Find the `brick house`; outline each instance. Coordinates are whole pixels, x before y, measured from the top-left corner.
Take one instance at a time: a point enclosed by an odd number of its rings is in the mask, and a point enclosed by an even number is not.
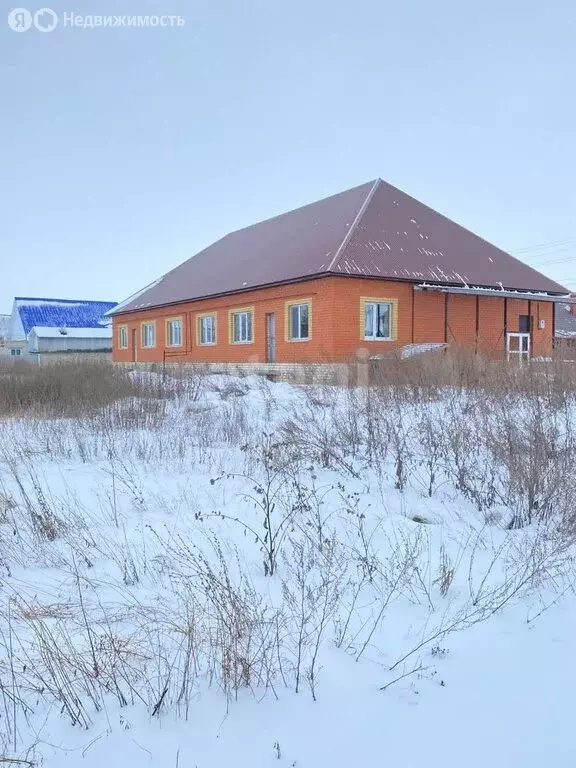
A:
[[[115,362],[289,363],[335,363],[380,356],[407,345],[436,343],[472,347],[494,357],[520,353],[522,357],[551,354],[554,335],[554,304],[568,293],[564,288],[518,260],[383,181],[378,179],[227,235],[113,309]]]

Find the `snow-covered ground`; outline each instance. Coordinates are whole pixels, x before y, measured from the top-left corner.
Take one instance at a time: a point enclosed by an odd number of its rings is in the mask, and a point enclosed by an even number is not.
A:
[[[509,766],[575,766],[576,750],[570,737],[571,702],[576,680],[571,648],[576,617],[569,470],[575,456],[570,398],[532,407],[466,390],[424,394],[291,386],[252,377],[205,376],[153,401],[125,400],[80,418],[9,418],[0,423],[0,757],[48,766],[195,768],[295,766],[299,768]]]

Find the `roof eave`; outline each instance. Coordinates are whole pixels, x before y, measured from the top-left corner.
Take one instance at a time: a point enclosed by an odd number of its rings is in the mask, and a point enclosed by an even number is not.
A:
[[[419,288],[421,281],[410,278],[343,273],[332,271],[324,271],[295,278],[249,286],[233,290],[182,299],[143,306],[121,308],[122,302],[113,310],[105,314],[111,317],[117,317],[126,314],[138,313],[166,307],[171,307],[186,303],[192,303],[247,293],[253,291],[280,286],[300,283],[323,278],[336,277],[398,282],[414,284],[415,290]],[[568,299],[566,294],[549,292],[542,293],[527,289],[505,288],[503,291],[492,286],[477,286],[478,289],[486,293],[491,290],[497,295],[504,297],[505,292],[513,292],[518,299],[518,293],[540,295],[545,294],[553,298],[543,300],[559,301],[563,303],[576,303],[576,299]],[[456,284],[440,283],[429,282],[424,285],[431,290],[440,290],[444,288],[462,288]],[[464,289],[463,293],[469,292]]]
[[[325,277],[334,277],[335,273],[323,272],[316,273],[295,278],[249,286],[237,289],[195,297],[186,298],[168,302],[164,302],[148,306],[128,307],[114,310],[109,316],[113,317],[119,316],[125,314],[137,313],[157,309],[179,305],[185,303],[194,303],[207,300],[242,294],[271,287],[301,283]]]

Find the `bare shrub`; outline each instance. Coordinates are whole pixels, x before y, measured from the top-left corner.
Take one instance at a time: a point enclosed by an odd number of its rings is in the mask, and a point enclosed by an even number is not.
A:
[[[456,570],[444,546],[442,545],[440,555],[440,563],[437,576],[434,583],[438,585],[441,594],[444,598],[448,594],[454,578]]]
[[[213,541],[217,557],[215,565],[203,554],[198,552],[193,563],[193,572],[200,588],[198,595],[202,600],[211,622],[208,640],[211,651],[216,654],[214,658],[218,665],[218,677],[224,690],[236,694],[240,688],[255,686],[267,688],[273,684],[277,653],[276,642],[279,613],[269,606],[243,574],[235,584],[219,542]]]
[[[546,519],[565,510],[567,501],[570,508],[576,483],[576,437],[573,426],[573,415],[567,407],[559,409],[547,407],[542,397],[534,395],[526,398],[512,410],[504,398],[494,403],[494,416],[489,420],[488,448],[493,459],[504,470],[502,497],[513,513],[508,525],[513,528],[530,524],[535,517]]]
[[[371,385],[379,388],[390,387],[409,403],[439,398],[443,390],[449,387],[478,387],[483,382],[490,364],[483,356],[470,349],[451,346],[449,349],[434,350],[404,358],[397,354],[391,355],[385,359],[373,361],[370,379]]]
[[[339,408],[335,398],[333,388],[325,385],[317,385],[304,391],[304,402],[293,408],[290,417],[284,420],[280,426],[280,434],[282,441],[291,446],[294,452],[302,458],[324,468],[340,469],[354,477],[359,476],[352,461],[359,449],[360,438],[357,428],[353,426],[355,397],[349,396],[348,408],[343,410]]]
[[[20,495],[19,503],[27,512],[34,533],[40,538],[49,541],[54,541],[60,534],[64,527],[64,523],[58,513],[53,500],[49,497],[42,481],[38,475],[34,464],[28,457],[16,457],[5,453],[2,457],[11,474]]]
[[[307,539],[290,541],[290,553],[285,555],[284,560],[286,575],[282,582],[282,589],[287,611],[288,625],[292,631],[292,663],[295,693],[299,693],[303,677],[307,680],[314,700],[316,700],[319,652],[330,624],[340,605],[346,577],[346,564],[345,553],[335,538],[325,541],[321,552]]]
[[[250,485],[252,491],[240,493],[241,498],[250,504],[256,513],[257,519],[255,523],[250,522],[247,515],[232,516],[222,512],[217,512],[210,515],[236,523],[253,536],[264,557],[263,562],[264,575],[273,576],[276,571],[279,554],[295,517],[301,508],[301,495],[291,493],[290,485],[298,482],[296,476],[287,472],[288,467],[293,460],[285,445],[275,440],[273,434],[263,433],[260,442],[254,445],[245,444],[242,449],[246,455],[248,466],[254,468],[254,474],[229,473],[222,477],[211,479],[212,484],[233,479],[242,479]],[[203,520],[204,516],[199,512],[196,519]]]

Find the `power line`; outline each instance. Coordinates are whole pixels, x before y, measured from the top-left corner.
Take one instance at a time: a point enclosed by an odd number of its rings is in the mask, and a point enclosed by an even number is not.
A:
[[[526,262],[543,263],[550,260],[563,259],[569,260],[571,258],[576,259],[576,248],[572,254],[572,252],[566,249],[566,250],[553,251],[539,254],[524,254],[516,255],[516,258]]]
[[[555,259],[531,260],[527,263],[537,266],[557,265],[572,262],[576,265],[576,256],[570,256],[562,257]]]
[[[518,254],[531,252],[532,251],[538,251],[549,248],[553,247],[564,246],[576,241],[576,237],[572,237],[561,240],[549,241],[544,243],[532,245],[519,248],[513,250],[513,252]]]

